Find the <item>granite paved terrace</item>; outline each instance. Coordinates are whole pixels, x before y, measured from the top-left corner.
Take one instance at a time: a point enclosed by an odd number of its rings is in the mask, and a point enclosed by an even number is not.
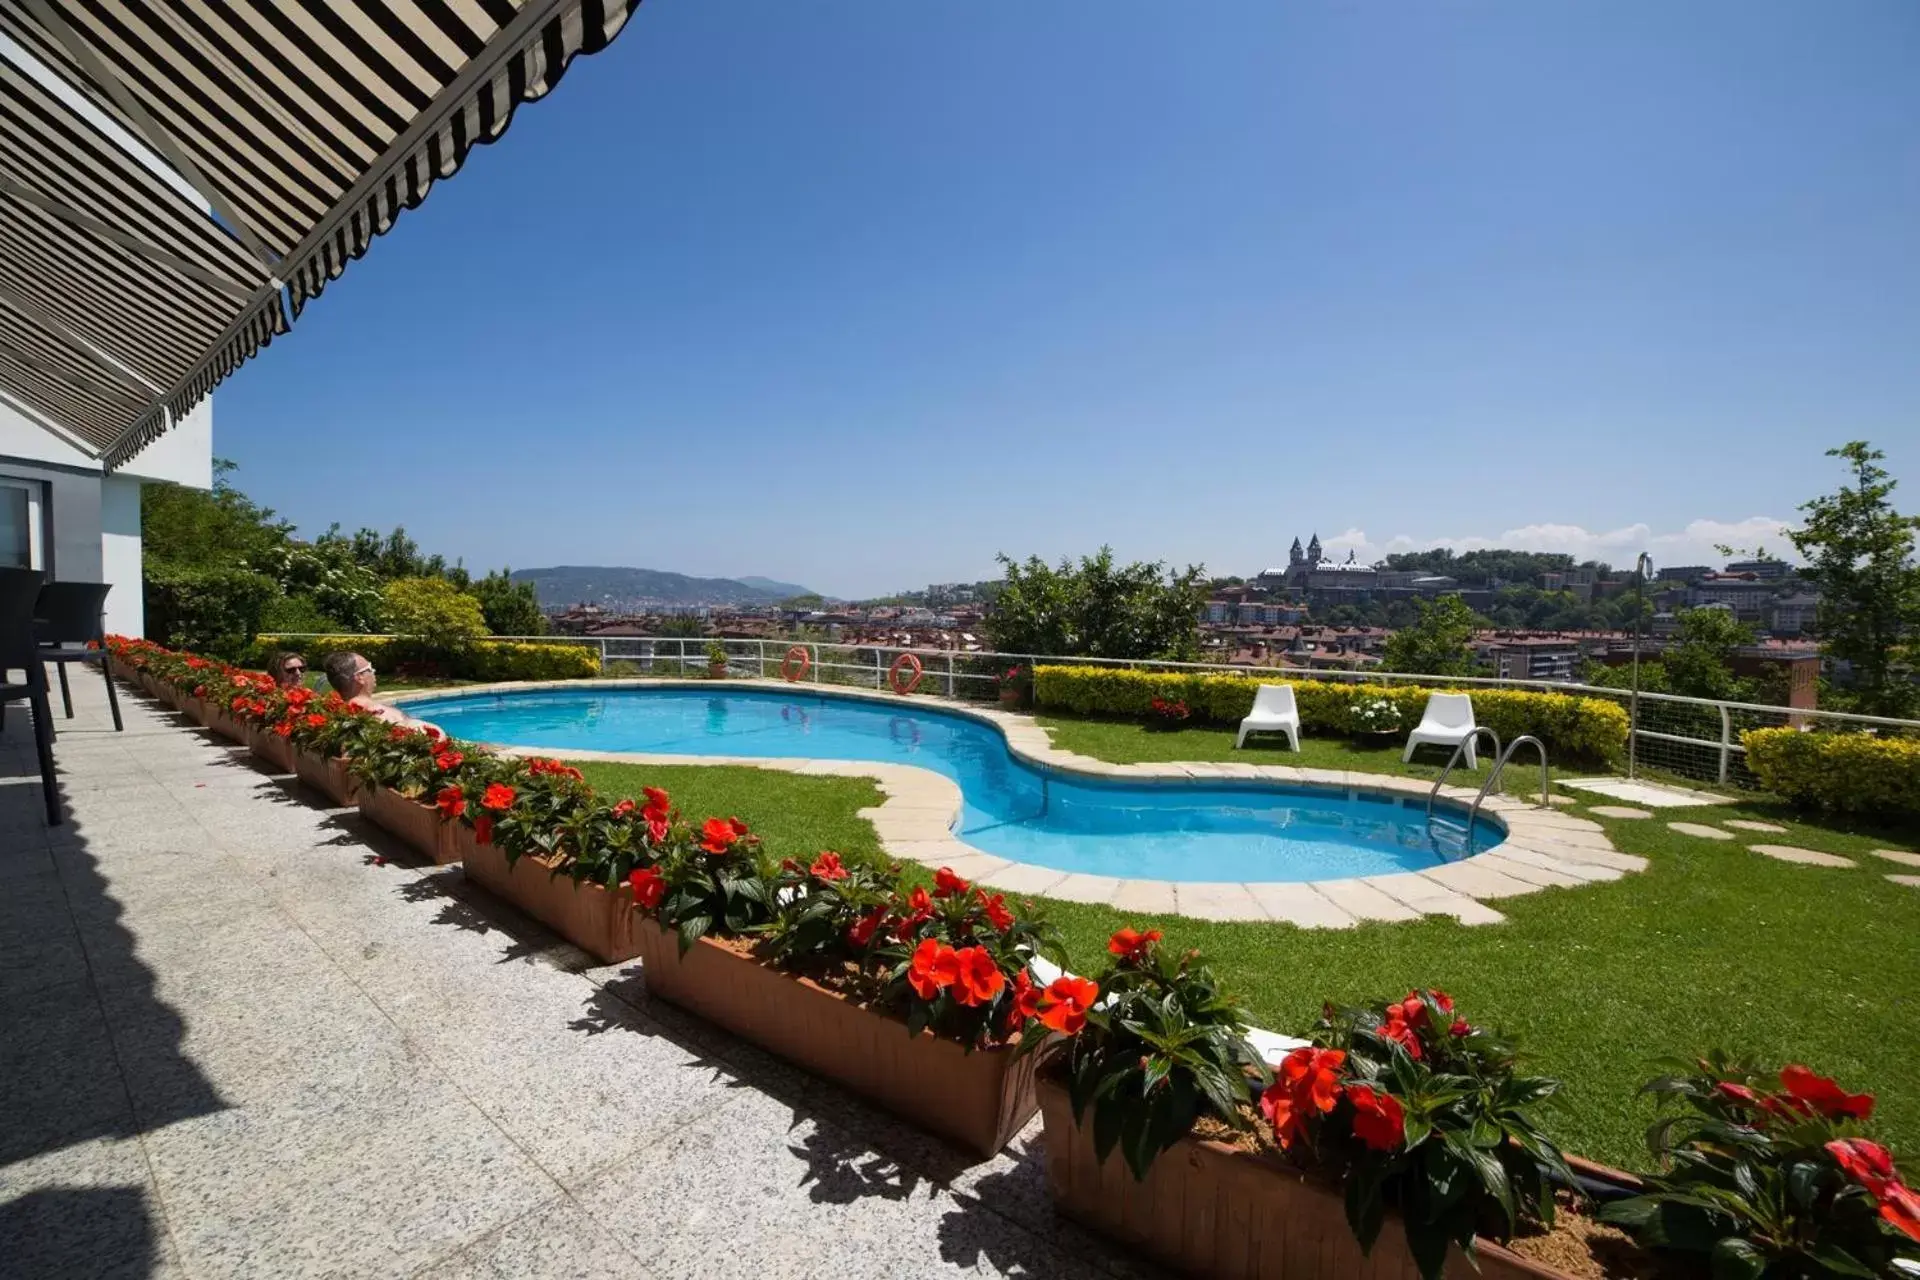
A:
[[[25,712],[10,707],[0,742],[0,1273],[7,1277],[166,1276],[737,1276],[1142,1275],[1139,1267],[1052,1213],[1042,1181],[1038,1121],[995,1161],[982,1164],[648,997],[637,966],[593,969],[588,958],[464,883],[458,867],[424,867],[349,811],[329,810],[172,714],[127,694],[127,732],[113,733],[97,681],[75,680],[78,719],[62,722],[56,750],[70,823],[44,826]]]

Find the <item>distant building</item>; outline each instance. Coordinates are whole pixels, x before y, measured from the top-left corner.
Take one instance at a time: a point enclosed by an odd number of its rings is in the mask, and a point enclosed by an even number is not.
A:
[[[1496,676],[1503,679],[1555,681],[1573,681],[1581,656],[1581,647],[1577,640],[1552,638],[1501,639],[1485,647],[1482,654],[1491,664]]]
[[[1723,606],[1730,609],[1740,621],[1758,624],[1767,623],[1775,592],[1774,584],[1749,575],[1710,574],[1688,588],[1685,601],[1689,607]]]
[[[1772,602],[1772,611],[1768,629],[1776,636],[1799,635],[1809,630],[1814,622],[1820,600],[1818,593],[1797,593],[1792,595],[1775,598]]]
[[[1764,582],[1775,582],[1794,576],[1794,567],[1787,562],[1773,559],[1754,559],[1731,562],[1725,568],[1726,575],[1752,575],[1756,580]]]
[[[1667,582],[1690,583],[1713,572],[1710,566],[1700,565],[1688,565],[1684,566],[1675,566],[1659,569],[1656,575],[1656,581]]]

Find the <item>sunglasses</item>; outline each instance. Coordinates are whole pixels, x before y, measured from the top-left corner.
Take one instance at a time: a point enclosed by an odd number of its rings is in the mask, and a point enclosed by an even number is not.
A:
[[[303,664],[286,664],[283,669],[287,674],[304,674],[308,668]]]

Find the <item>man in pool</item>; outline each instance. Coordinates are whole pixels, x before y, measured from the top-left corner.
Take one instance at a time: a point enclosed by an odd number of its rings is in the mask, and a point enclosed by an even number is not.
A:
[[[340,651],[328,655],[323,664],[328,680],[336,692],[356,709],[368,712],[385,721],[410,728],[438,730],[436,726],[409,716],[399,709],[373,698],[376,685],[375,669],[364,656],[356,652]]]

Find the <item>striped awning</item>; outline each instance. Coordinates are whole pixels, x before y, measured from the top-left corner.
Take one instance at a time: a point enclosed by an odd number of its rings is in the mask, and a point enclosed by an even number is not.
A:
[[[502,135],[518,105],[549,93],[576,54],[598,52],[622,29],[635,0],[0,0],[0,32],[22,52],[14,64],[0,43],[0,387],[113,470],[155,439],[291,321],[433,185],[457,171],[472,148]],[[113,135],[116,127],[141,147],[138,156]]]

